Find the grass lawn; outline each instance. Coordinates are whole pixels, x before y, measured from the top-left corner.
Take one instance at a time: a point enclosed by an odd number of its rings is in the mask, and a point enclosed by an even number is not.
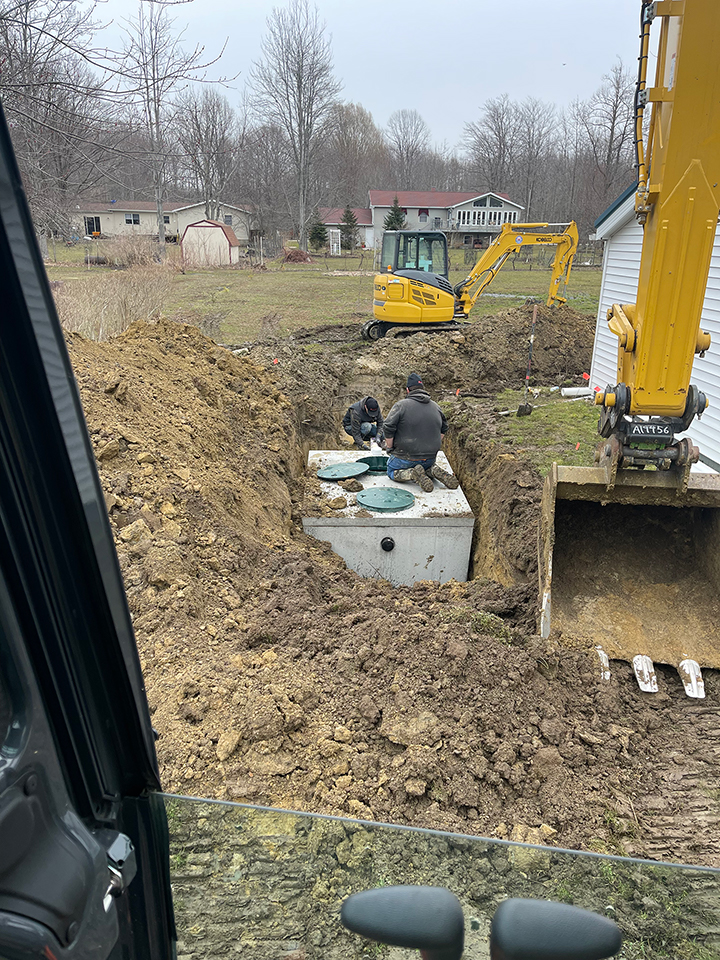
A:
[[[208,320],[219,332],[218,339],[229,344],[254,340],[261,333],[270,330],[282,335],[304,326],[358,321],[371,316],[373,275],[330,275],[335,271],[347,273],[372,271],[372,256],[368,253],[332,258],[318,257],[313,264],[283,265],[279,262],[268,262],[266,270],[224,268],[181,271],[178,248],[170,246],[168,259],[169,287],[163,310],[166,315],[184,317],[193,322]],[[528,296],[546,299],[550,277],[549,268],[506,265],[493,282],[489,291],[480,297],[473,311],[476,315],[487,315],[522,304]],[[84,262],[86,252],[103,255],[112,251],[111,240],[56,248],[57,261],[52,260],[46,265],[50,279],[63,281],[65,292],[71,295],[73,283],[81,280],[102,285],[112,271],[107,267],[87,267]],[[570,306],[583,313],[594,313],[597,309],[601,277],[599,268],[580,267],[573,270],[566,295]],[[464,264],[464,250],[453,250],[451,254],[450,281],[455,284],[473,268]]]
[[[598,408],[587,399],[569,400],[561,397],[559,391],[551,393],[544,388],[538,398],[529,397],[533,410],[529,416],[517,417],[516,412],[523,396],[523,390],[508,390],[502,392],[497,399],[497,410],[510,412],[499,421],[498,433],[521,454],[534,463],[541,475],[545,475],[554,461],[569,465],[592,466],[595,448],[599,439],[597,431]]]

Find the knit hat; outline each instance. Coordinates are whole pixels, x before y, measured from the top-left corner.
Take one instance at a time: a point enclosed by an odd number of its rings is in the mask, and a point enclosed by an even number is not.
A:
[[[419,375],[415,373],[411,373],[407,379],[407,388],[410,390],[420,387],[424,386],[423,382]]]
[[[379,410],[379,403],[374,397],[368,396],[365,401],[365,407],[368,412],[374,412]]]

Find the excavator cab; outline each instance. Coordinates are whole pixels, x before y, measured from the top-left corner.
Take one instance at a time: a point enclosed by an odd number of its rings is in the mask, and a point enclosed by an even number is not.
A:
[[[407,270],[420,271],[439,275],[448,279],[448,257],[447,240],[444,233],[437,231],[387,231],[383,234],[381,258],[381,273],[394,273]]]

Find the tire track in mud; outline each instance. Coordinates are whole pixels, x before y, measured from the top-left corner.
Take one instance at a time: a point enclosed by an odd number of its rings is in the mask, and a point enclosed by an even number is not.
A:
[[[673,726],[664,733],[670,748],[649,757],[655,768],[652,784],[646,793],[637,797],[634,804],[641,832],[642,854],[654,859],[717,867],[720,862],[720,709],[712,707],[695,708],[689,701],[673,710]]]

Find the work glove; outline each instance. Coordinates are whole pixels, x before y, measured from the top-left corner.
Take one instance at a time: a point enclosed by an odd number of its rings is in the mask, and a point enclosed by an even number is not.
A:
[[[370,446],[366,444],[362,444],[358,446],[361,451],[368,451],[370,450]]]

